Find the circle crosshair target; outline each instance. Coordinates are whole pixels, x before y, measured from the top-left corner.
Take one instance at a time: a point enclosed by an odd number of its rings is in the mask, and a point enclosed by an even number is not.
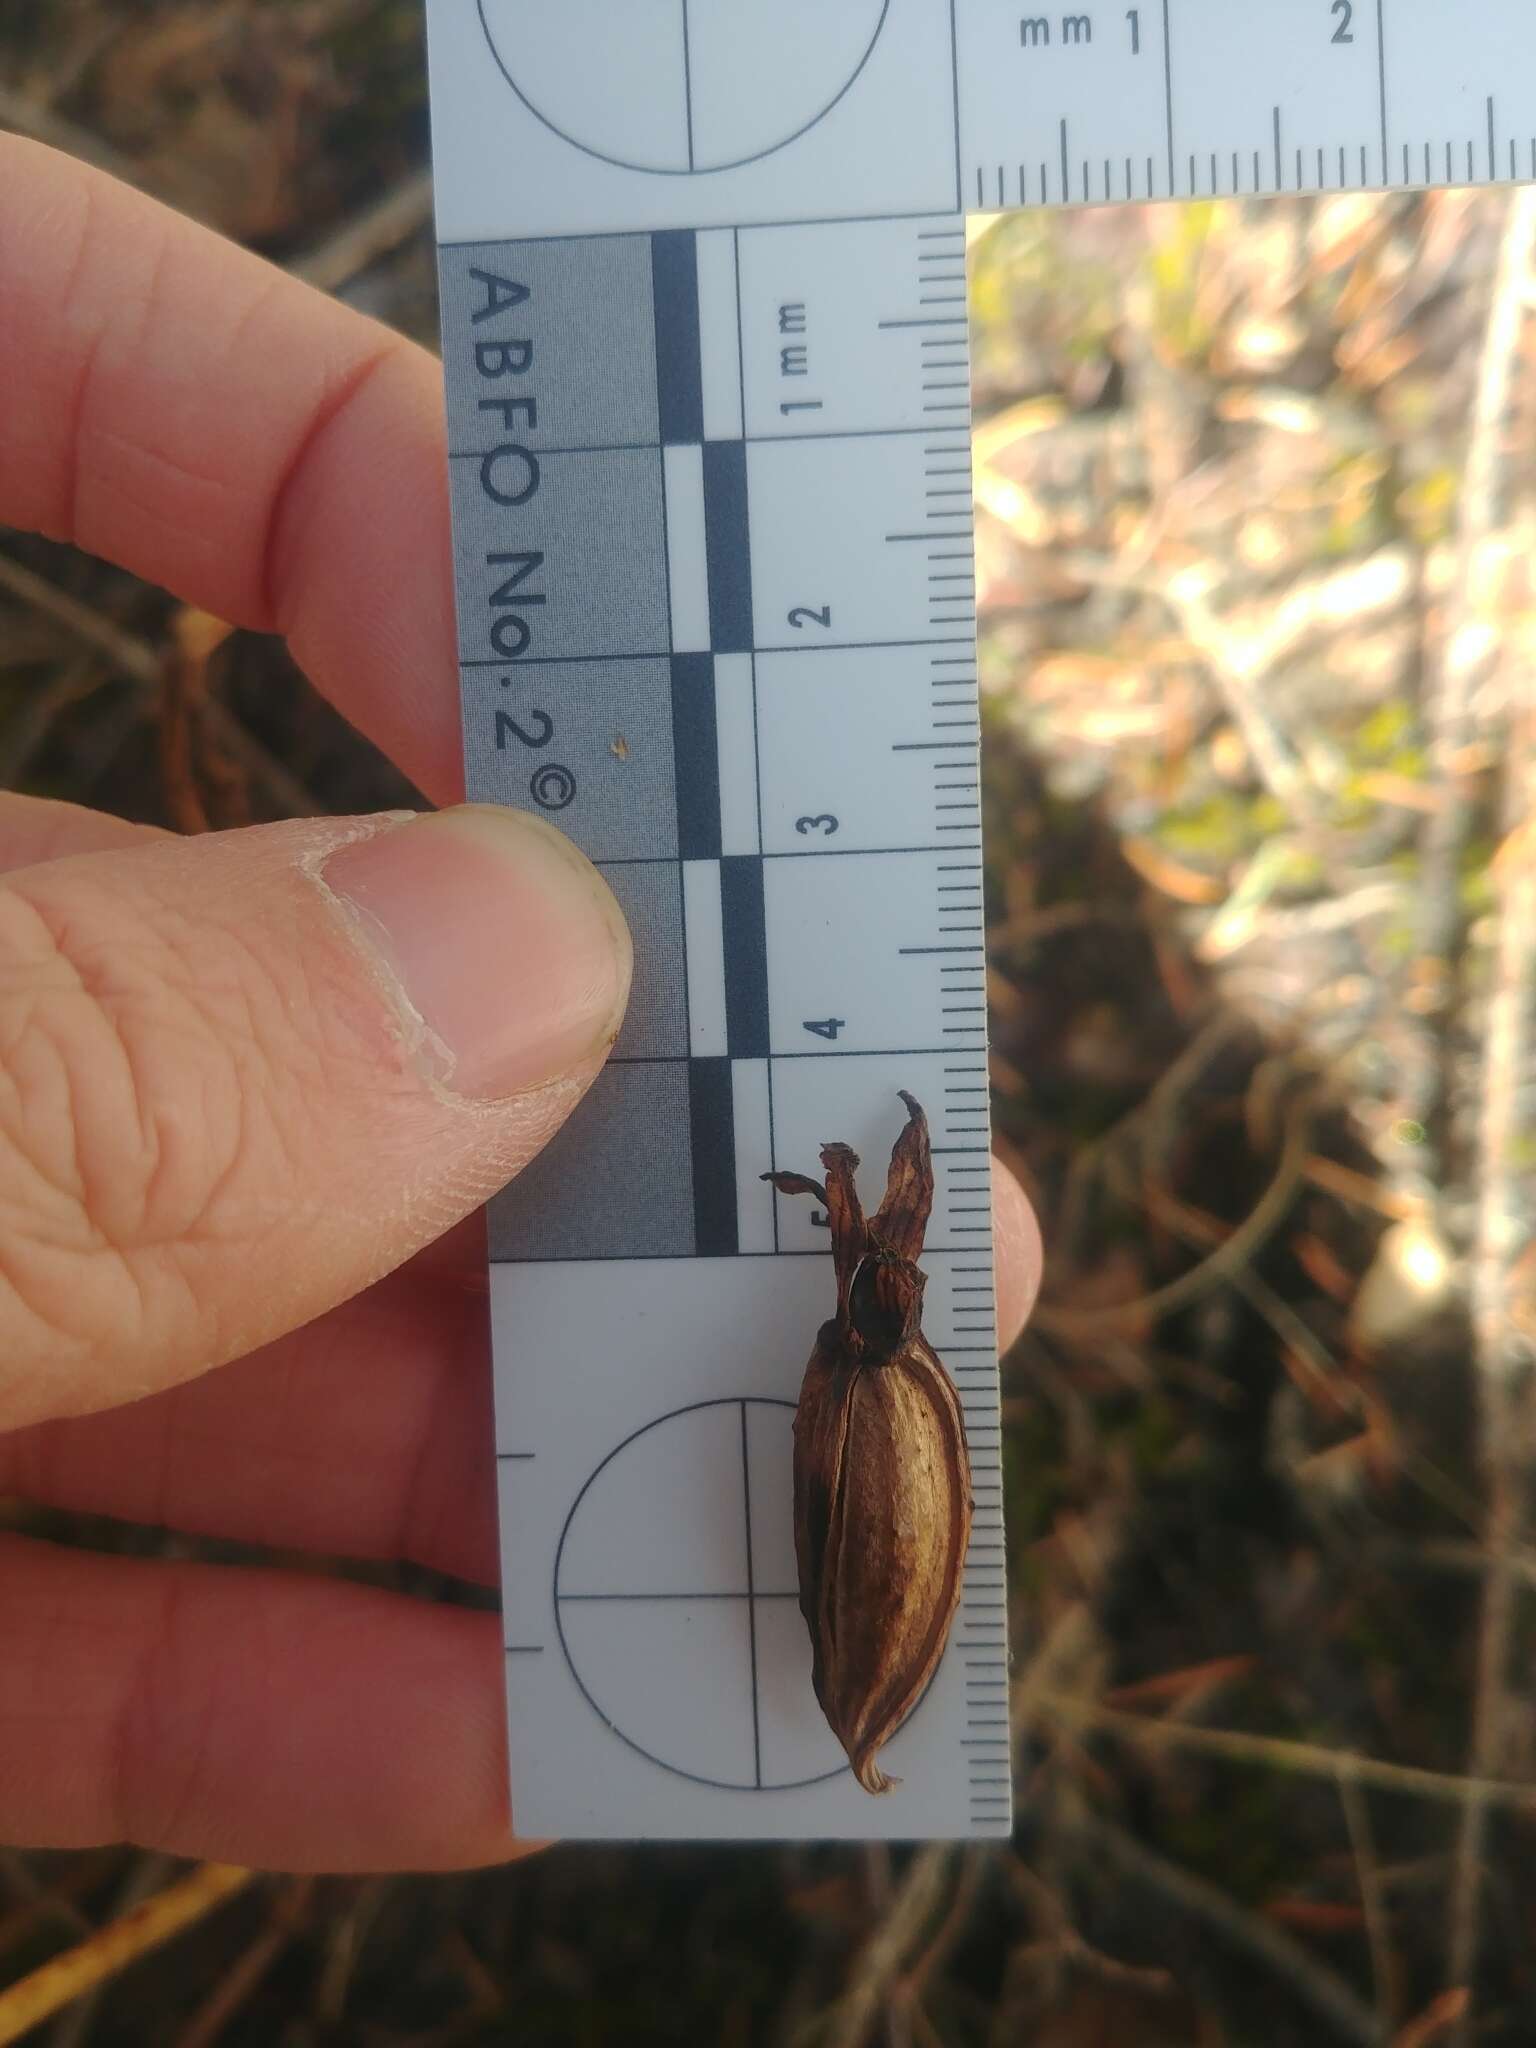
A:
[[[559,6],[530,5],[530,0],[478,0],[482,25],[497,66],[525,106],[556,135],[591,156],[621,168],[681,177],[735,168],[784,148],[823,120],[853,86],[873,53],[890,9],[886,0],[711,0],[560,0]]]
[[[557,1635],[572,1677],[593,1711],[626,1746],[672,1774],[696,1783],[750,1794],[803,1788],[843,1776],[849,1766],[813,1695],[809,1637],[798,1607],[792,1528],[792,1401],[736,1396],[699,1403],[664,1414],[622,1440],[591,1473],[571,1506],[557,1546],[553,1592]]]

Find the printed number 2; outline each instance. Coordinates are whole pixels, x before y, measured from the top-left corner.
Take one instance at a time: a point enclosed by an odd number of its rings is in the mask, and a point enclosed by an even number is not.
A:
[[[503,711],[496,712],[496,747],[503,752],[512,738],[532,749],[539,749],[548,744],[554,734],[554,720],[543,710],[533,708],[525,714],[529,722],[526,727],[510,714]]]
[[[1351,0],[1332,0],[1330,11],[1331,15],[1339,18],[1339,25],[1332,38],[1334,44],[1351,44],[1354,40],[1352,28],[1353,5]]]
[[[792,629],[802,630],[809,624],[813,623],[824,630],[830,630],[832,623],[832,606],[826,605],[818,608],[808,607],[797,607],[788,612],[788,623]]]

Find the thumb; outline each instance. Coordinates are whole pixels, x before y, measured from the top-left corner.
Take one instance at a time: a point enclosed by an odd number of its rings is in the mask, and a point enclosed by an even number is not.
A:
[[[544,1145],[588,1088],[615,1038],[628,996],[632,952],[620,910],[596,869],[555,829],[524,813],[467,807],[431,816],[306,821],[58,860],[0,878],[0,1430],[133,1399],[235,1357],[309,1320],[400,1263],[503,1185]]]

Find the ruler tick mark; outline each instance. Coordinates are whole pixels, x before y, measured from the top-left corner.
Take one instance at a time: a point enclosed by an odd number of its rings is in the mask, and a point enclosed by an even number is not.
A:
[[[762,1769],[752,1530],[750,1468],[747,1405],[744,1400],[739,1406],[741,1461],[745,1531],[748,1627],[755,1786],[760,1789],[762,1785]]]
[[[689,0],[682,0],[682,12],[685,100],[687,129],[688,169],[691,173],[696,167],[694,114],[692,84],[690,25],[689,18]]]

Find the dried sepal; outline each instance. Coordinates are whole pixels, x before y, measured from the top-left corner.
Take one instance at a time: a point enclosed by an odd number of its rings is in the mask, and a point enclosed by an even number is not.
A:
[[[836,1313],[820,1330],[802,1385],[794,1431],[794,1520],[801,1609],[811,1634],[814,1691],[863,1788],[877,1794],[891,1785],[876,1757],[922,1696],[942,1656],[961,1591],[972,1509],[968,1451],[959,1394],[920,1329],[924,1279],[918,1264],[934,1197],[927,1119],[916,1100],[903,1092],[909,1119],[893,1150],[885,1198],[873,1218],[865,1219],[854,1181],[860,1160],[844,1143],[822,1149],[826,1185],[792,1173],[764,1175],[786,1194],[810,1194],[825,1206],[830,1227],[837,1292]]]

